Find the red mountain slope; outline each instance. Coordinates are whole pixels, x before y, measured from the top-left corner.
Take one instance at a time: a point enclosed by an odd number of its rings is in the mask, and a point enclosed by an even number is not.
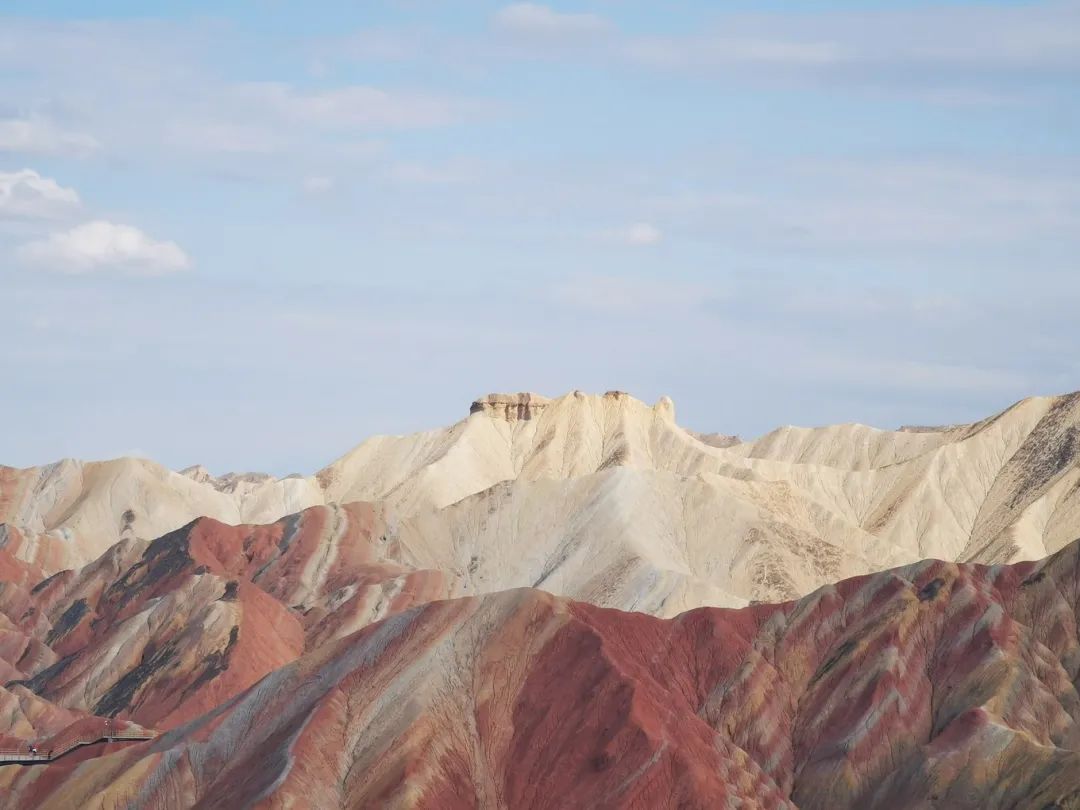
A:
[[[204,517],[151,542],[123,541],[80,571],[65,571],[45,579],[30,565],[0,553],[0,674],[5,685],[0,700],[21,704],[21,715],[45,716],[43,705],[74,712],[132,720],[147,727],[170,728],[216,707],[306,651],[414,604],[448,595],[442,574],[408,569],[387,558],[385,520],[380,510],[364,503],[339,507],[316,507],[265,526],[229,526]],[[58,731],[56,720],[43,725],[11,715],[0,716],[0,734],[30,740]]]
[[[79,764],[0,769],[0,788],[17,807],[68,807],[562,808],[1036,808],[1080,808],[1080,636],[1080,543],[1042,562],[990,567],[930,561],[829,586],[797,602],[738,610],[698,609],[668,621],[593,607],[526,589],[416,606],[351,635],[321,643],[222,705],[154,740]],[[210,567],[197,539],[191,538],[188,554]],[[230,577],[239,573],[215,553]],[[265,621],[252,633],[271,633]]]

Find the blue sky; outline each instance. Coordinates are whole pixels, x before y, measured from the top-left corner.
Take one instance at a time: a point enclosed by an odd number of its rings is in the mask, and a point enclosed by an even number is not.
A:
[[[1080,389],[1080,271],[1080,2],[819,2],[649,3],[625,0],[567,3],[326,2],[93,3],[15,1],[0,22],[0,299],[9,329],[0,347],[0,417],[11,427],[0,443],[0,462],[23,466],[67,456],[99,459],[137,451],[176,467],[202,461],[214,470],[313,471],[367,435],[421,429],[456,421],[478,394],[501,390],[627,390],[647,400],[671,394],[685,426],[751,436],[781,424],[954,422],[982,417],[1020,397]]]

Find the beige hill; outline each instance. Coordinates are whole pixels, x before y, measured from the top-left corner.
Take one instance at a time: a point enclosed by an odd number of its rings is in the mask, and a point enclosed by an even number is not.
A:
[[[256,475],[213,477],[199,467],[176,473],[141,458],[89,463],[70,461],[25,470],[0,469],[0,548],[49,572],[90,562],[120,539],[157,537],[203,514],[228,523],[263,523],[323,503],[379,502],[393,518],[387,527],[401,565],[445,571],[469,593],[529,585],[598,604],[670,616],[695,604],[736,605],[751,600],[793,598],[829,581],[928,557],[991,563],[1046,557],[1080,534],[1080,394],[1027,399],[996,416],[971,425],[886,431],[855,424],[813,429],[785,427],[748,443],[720,435],[700,436],[677,425],[672,402],[664,397],[653,408],[619,391],[597,396],[576,392],[551,400],[531,394],[491,395],[475,402],[468,417],[447,428],[412,435],[369,439],[313,476],[278,479]]]

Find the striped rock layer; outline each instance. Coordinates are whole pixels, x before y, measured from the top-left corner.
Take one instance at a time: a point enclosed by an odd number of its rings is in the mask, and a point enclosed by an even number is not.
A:
[[[152,741],[79,763],[0,768],[0,788],[12,806],[54,808],[514,808],[801,808],[807,810],[858,808],[1080,808],[1080,542],[1040,562],[997,566],[928,561],[827,586],[798,601],[738,609],[699,608],[669,620],[596,607],[528,589],[414,605],[349,635],[327,640],[234,696]]]
[[[451,595],[451,582],[439,572],[413,570],[394,561],[383,514],[370,504],[353,504],[343,507],[316,507],[266,526],[229,526],[205,517],[151,542],[123,540],[90,565],[44,578],[29,563],[7,560],[9,571],[0,584],[0,706],[21,707],[0,715],[0,733],[30,741],[58,731],[68,721],[88,715],[128,720],[159,729],[170,728],[217,706],[304,653],[412,605]]]

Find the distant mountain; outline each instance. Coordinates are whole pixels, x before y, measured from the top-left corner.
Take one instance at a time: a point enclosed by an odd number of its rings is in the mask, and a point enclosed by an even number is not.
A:
[[[281,479],[255,474],[214,477],[198,466],[177,474],[142,458],[89,463],[67,460],[39,469],[0,468],[0,546],[47,573],[88,564],[120,540],[152,540],[203,515],[228,523],[268,523],[315,505],[363,501],[385,509],[404,565],[444,571],[470,594],[528,585],[594,603],[667,615],[702,604],[739,606],[753,600],[792,599],[830,581],[928,557],[989,563],[1042,558],[1080,534],[1080,394],[1024,400],[996,416],[971,425],[886,431],[859,425],[779,429],[751,442],[693,434],[675,423],[673,403],[665,397],[652,408],[619,391],[596,397],[575,392],[552,400],[534,394],[490,395],[473,402],[469,416],[447,428],[412,435],[369,439],[313,476]]]

